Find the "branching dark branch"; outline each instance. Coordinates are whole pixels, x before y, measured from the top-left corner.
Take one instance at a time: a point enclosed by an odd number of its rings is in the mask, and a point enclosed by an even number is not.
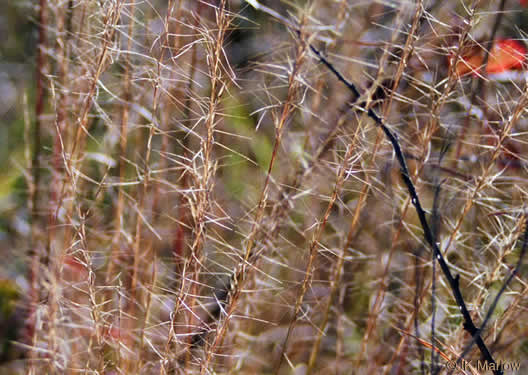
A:
[[[475,325],[467,308],[460,290],[459,281],[459,275],[453,276],[448,265],[434,240],[433,234],[427,221],[425,212],[421,205],[416,189],[409,174],[404,155],[398,141],[397,137],[384,123],[380,116],[370,108],[364,108],[371,119],[382,129],[392,146],[400,167],[401,176],[406,186],[419,218],[424,234],[425,241],[432,248],[434,257],[438,260],[442,271],[450,287],[456,302],[462,314],[464,321],[463,327],[472,337],[481,352],[483,357],[487,362],[496,366],[496,362],[480,335],[480,331]],[[309,46],[311,50],[322,64],[330,70],[357,98],[361,95],[355,85],[347,80],[321,53],[317,48],[310,44]],[[503,375],[503,370],[495,370],[494,375]]]

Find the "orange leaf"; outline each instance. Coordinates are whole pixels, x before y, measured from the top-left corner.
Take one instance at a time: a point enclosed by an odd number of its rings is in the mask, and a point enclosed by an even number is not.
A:
[[[486,69],[487,73],[500,73],[509,70],[522,68],[524,62],[526,58],[527,51],[523,44],[515,40],[508,39],[506,40],[500,40],[496,42],[490,52],[487,67]]]
[[[527,50],[523,44],[515,40],[509,39],[504,40],[499,40],[495,42],[489,54],[486,70],[487,73],[499,73],[516,69],[521,69],[526,60]],[[477,45],[469,48],[467,52],[463,54],[456,65],[455,73],[460,77],[469,73],[478,74],[483,63],[484,57],[483,49]],[[449,57],[449,64],[453,64],[454,56]]]
[[[471,47],[469,51],[462,56],[461,56],[456,65],[455,72],[457,76],[462,76],[467,74],[472,73],[476,74],[482,64],[483,60],[482,51],[479,47],[475,46],[476,47]],[[451,56],[449,60],[450,66],[453,62],[454,56]]]

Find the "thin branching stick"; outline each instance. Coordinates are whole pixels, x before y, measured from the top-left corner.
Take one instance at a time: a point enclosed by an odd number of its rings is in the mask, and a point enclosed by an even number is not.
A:
[[[452,293],[464,319],[464,328],[474,339],[485,360],[491,364],[496,365],[495,361],[489,350],[481,337],[479,331],[475,325],[468,310],[459,287],[459,275],[453,276],[449,267],[436,243],[426,218],[425,212],[421,205],[415,186],[411,179],[409,171],[406,164],[405,157],[397,139],[395,134],[386,126],[380,116],[371,108],[364,108],[370,118],[382,129],[392,146],[399,164],[402,178],[408,190],[410,196],[419,218],[424,234],[424,238],[428,245],[432,248],[434,257],[438,260],[443,273],[446,278],[451,289]],[[354,84],[348,81],[321,53],[318,49],[311,44],[308,44],[309,48],[316,56],[321,63],[342,83],[351,91],[353,95],[357,98],[361,96],[359,91]],[[271,15],[292,28],[292,22],[285,19],[273,10],[262,5],[256,1],[247,1],[255,8]],[[502,375],[504,371],[500,370],[493,371],[495,375]],[[293,29],[301,36],[299,28],[293,25]]]
[[[483,356],[486,361],[491,364],[496,365],[495,361],[489,350],[483,340],[480,336],[480,332],[475,325],[468,310],[459,287],[459,275],[453,276],[450,269],[433,237],[431,230],[427,221],[425,212],[421,205],[419,198],[407,167],[405,158],[396,136],[384,123],[382,119],[375,113],[373,109],[367,109],[367,114],[377,125],[381,127],[392,146],[400,167],[401,176],[408,190],[410,196],[419,218],[424,234],[424,238],[428,245],[432,248],[434,256],[438,261],[442,271],[451,289],[452,293],[464,319],[464,329],[471,334]],[[323,65],[326,67],[353,93],[358,96],[359,92],[354,84],[345,79],[341,73],[323,56],[319,50],[312,45],[308,46]],[[503,370],[495,370],[493,374],[498,375],[503,374]]]

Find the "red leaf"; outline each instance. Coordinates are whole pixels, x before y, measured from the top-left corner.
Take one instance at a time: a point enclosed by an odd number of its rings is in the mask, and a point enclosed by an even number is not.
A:
[[[467,74],[472,73],[476,74],[482,64],[483,60],[482,51],[479,47],[475,46],[476,47],[471,47],[467,53],[460,57],[456,65],[455,72],[457,76],[462,76]],[[449,60],[449,65],[453,64],[453,61],[455,56],[451,56]]]
[[[516,69],[521,69],[526,60],[527,50],[523,44],[513,39],[507,39],[505,40],[499,40],[495,42],[489,54],[486,70],[487,73],[499,73]],[[478,46],[473,46],[468,49],[459,60],[456,65],[455,71],[458,77],[471,73],[476,74],[479,72],[484,61],[484,52],[482,48]],[[454,56],[449,57],[449,64],[453,64]]]
[[[523,68],[522,67],[526,59],[526,49],[523,44],[515,40],[508,39],[506,40],[500,40],[496,42],[490,52],[487,67],[486,69],[487,73],[498,73],[510,70]]]

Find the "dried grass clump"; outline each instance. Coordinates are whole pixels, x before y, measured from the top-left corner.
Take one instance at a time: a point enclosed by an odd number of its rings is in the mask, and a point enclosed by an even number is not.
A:
[[[478,373],[477,359],[486,358],[482,344],[496,362],[519,364],[525,371],[528,343],[526,267],[522,266],[527,193],[528,88],[524,66],[496,73],[460,67],[478,47],[485,67],[495,39],[514,39],[526,44],[519,23],[526,11],[517,3],[443,1],[380,3],[320,0],[300,1],[155,0],[140,2],[82,0],[42,1],[34,7],[38,42],[33,110],[26,104],[25,152],[12,157],[24,177],[27,200],[17,201],[19,212],[11,220],[25,220],[30,232],[10,234],[19,247],[14,258],[24,262],[18,311],[23,322],[16,339],[20,360],[5,361],[5,373],[89,374],[374,374],[447,373],[446,363],[464,354],[466,373]],[[400,176],[403,157],[409,170]],[[469,314],[461,310],[457,289]]]

